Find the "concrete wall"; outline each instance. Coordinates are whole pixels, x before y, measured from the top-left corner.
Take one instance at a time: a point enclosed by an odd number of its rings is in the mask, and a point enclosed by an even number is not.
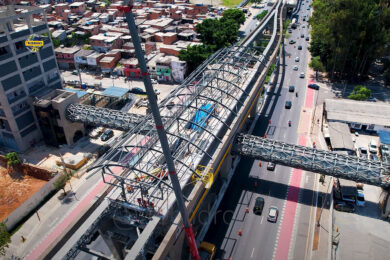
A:
[[[6,225],[8,230],[15,228],[17,224],[41,203],[44,198],[54,190],[54,186],[53,183],[59,178],[60,174],[58,174],[54,177],[50,179],[41,189],[36,192],[27,200],[4,219],[3,223]],[[48,179],[52,174],[51,172],[45,169],[28,164],[24,164],[22,167],[22,170],[24,173],[39,179],[49,180]],[[0,156],[0,160],[5,161],[4,157]]]

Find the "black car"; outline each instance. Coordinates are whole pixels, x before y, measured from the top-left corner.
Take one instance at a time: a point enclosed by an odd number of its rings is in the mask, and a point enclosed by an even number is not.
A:
[[[146,94],[146,93],[143,89],[136,87],[134,89],[133,87],[130,91],[130,93],[137,94]]]
[[[310,84],[309,83],[308,88],[316,89],[314,90],[319,90],[319,85],[315,84]]]
[[[302,46],[300,44],[298,47],[298,50],[302,50]]]
[[[289,44],[295,44],[297,42],[293,40],[291,40],[290,39]]]
[[[275,164],[271,162],[268,162],[267,166],[267,170],[272,171],[274,171],[275,167]]]
[[[290,85],[289,88],[289,92],[294,92],[295,91],[295,87],[292,85]]]
[[[106,141],[108,140],[114,136],[114,134],[113,130],[109,129],[107,130],[103,133],[101,137],[101,141]]]
[[[292,102],[290,101],[286,101],[285,106],[286,109],[290,109],[292,106]]]
[[[306,40],[307,41],[309,41],[309,37],[307,35]]]
[[[352,213],[355,212],[355,208],[354,204],[345,202],[343,201],[339,201],[341,202],[336,202],[334,206],[335,209],[339,211]]]
[[[254,214],[259,215],[261,215],[263,210],[264,204],[264,198],[260,197],[257,197],[255,203],[253,210]]]
[[[301,38],[304,38],[304,34],[301,34]]]

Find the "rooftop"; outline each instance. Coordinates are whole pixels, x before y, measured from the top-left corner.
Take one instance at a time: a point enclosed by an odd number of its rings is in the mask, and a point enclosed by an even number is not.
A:
[[[80,49],[80,47],[75,46],[73,47],[59,47],[55,49],[55,52],[69,54],[73,54],[79,51]]]
[[[328,123],[329,135],[330,139],[333,150],[349,150],[353,151],[354,149],[354,144],[352,140],[349,127],[346,123],[336,122],[330,122]]]
[[[346,99],[325,99],[325,108],[327,115],[327,120],[350,122],[371,125],[369,124],[376,125],[390,126],[390,105],[385,103],[370,102],[362,101],[358,101]]]
[[[109,87],[102,92],[102,95],[116,97],[121,97],[125,95],[129,90],[130,89],[121,88],[112,86],[110,87]]]

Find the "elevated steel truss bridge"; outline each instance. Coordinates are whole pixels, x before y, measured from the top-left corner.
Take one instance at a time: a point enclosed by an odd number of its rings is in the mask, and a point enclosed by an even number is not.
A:
[[[308,171],[327,175],[382,187],[385,188],[390,188],[390,164],[385,163],[342,154],[335,152],[320,150],[309,147],[285,143],[283,142],[250,135],[239,134],[236,139],[232,151],[233,154],[238,154],[243,156],[275,163]]]

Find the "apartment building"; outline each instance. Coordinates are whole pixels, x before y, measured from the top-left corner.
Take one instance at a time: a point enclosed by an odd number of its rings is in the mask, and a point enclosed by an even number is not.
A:
[[[75,67],[74,56],[80,49],[81,48],[76,46],[72,47],[64,47],[62,46],[55,49],[55,53],[57,61],[59,68],[64,69],[74,69]]]
[[[123,34],[121,33],[110,32],[106,32],[106,33],[95,35],[90,37],[90,44],[93,48],[95,50],[99,52],[107,52],[113,49],[120,49],[122,46],[122,42],[120,38]]]
[[[41,35],[49,32],[44,11],[42,8],[27,6],[20,6],[8,5],[0,8],[0,145],[16,151],[23,151],[29,148],[33,144],[41,139],[42,135],[38,125],[37,120],[31,106],[31,99],[42,94],[43,92],[55,89],[62,88],[62,84],[54,54],[53,46],[49,37],[42,37],[44,44],[36,53],[26,48],[25,42],[31,34],[36,34]],[[32,17],[42,17],[39,22]]]

